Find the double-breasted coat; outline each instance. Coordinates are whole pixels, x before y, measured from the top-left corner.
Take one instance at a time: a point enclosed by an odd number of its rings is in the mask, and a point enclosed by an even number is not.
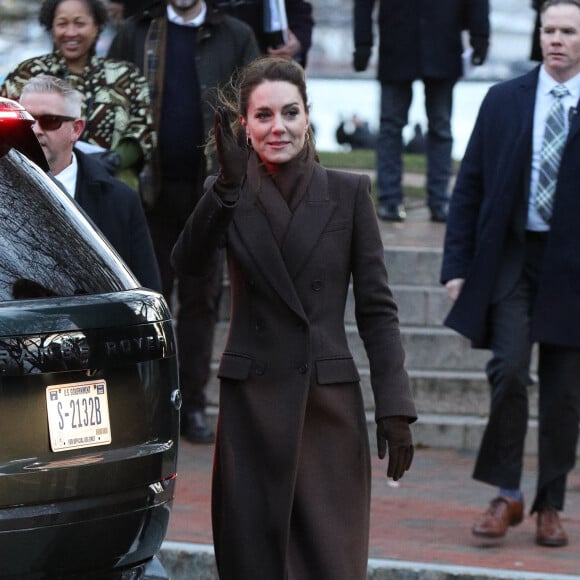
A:
[[[210,270],[219,246],[226,246],[231,288],[231,320],[226,346],[219,365],[220,397],[212,501],[215,551],[221,580],[272,580],[355,580],[366,578],[370,497],[370,452],[358,371],[347,343],[344,321],[345,306],[351,278],[355,297],[357,326],[368,355],[377,417],[400,415],[416,418],[404,363],[396,306],[389,289],[382,242],[371,197],[369,177],[328,170],[315,163],[307,190],[292,214],[273,184],[259,175],[253,162],[239,200],[232,208],[223,204],[208,181],[204,195],[188,221],[174,249],[173,262],[178,274],[203,275]],[[286,220],[286,235],[276,241],[276,220]]]
[[[459,172],[450,209],[441,277],[442,284],[453,278],[466,278],[461,292],[446,320],[446,324],[472,340],[475,347],[489,347],[489,307],[512,289],[523,267],[525,234],[531,163],[534,107],[540,66],[520,77],[491,87],[483,102]],[[560,165],[550,230],[539,279],[538,292],[532,315],[532,340],[546,343],[575,348],[580,348],[580,232],[578,225],[580,214],[580,118],[573,109],[570,113],[570,126]]]

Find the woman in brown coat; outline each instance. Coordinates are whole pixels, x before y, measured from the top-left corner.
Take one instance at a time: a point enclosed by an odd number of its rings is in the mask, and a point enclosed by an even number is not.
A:
[[[247,65],[237,83],[236,119],[243,128],[231,128],[225,107],[216,112],[215,138],[220,174],[206,182],[205,194],[188,221],[174,249],[173,260],[177,274],[207,275],[221,247],[226,247],[232,294],[230,332],[219,367],[220,403],[213,481],[212,510],[215,552],[221,580],[360,580],[366,578],[370,496],[370,451],[358,372],[348,347],[344,323],[344,311],[351,278],[355,297],[357,326],[369,358],[376,410],[379,457],[389,448],[388,476],[398,480],[409,467],[413,453],[409,424],[416,416],[405,369],[396,306],[388,287],[383,248],[371,197],[369,177],[328,170],[317,164],[310,128],[303,68],[290,60],[266,57]],[[248,147],[238,144],[245,129]]]

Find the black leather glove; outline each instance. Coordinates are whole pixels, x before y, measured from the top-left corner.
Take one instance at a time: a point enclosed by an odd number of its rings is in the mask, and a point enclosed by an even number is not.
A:
[[[380,418],[377,422],[377,441],[378,455],[381,460],[385,457],[388,444],[388,451],[389,457],[387,471],[387,476],[396,481],[402,477],[405,471],[409,469],[413,459],[414,451],[409,423],[406,417],[398,416]]]
[[[245,141],[245,130],[241,128],[237,138],[234,136],[225,107],[218,107],[214,115],[214,130],[216,146],[216,154],[220,168],[217,180],[214,185],[214,189],[221,199],[227,203],[235,203],[239,196],[239,190],[244,180],[247,169],[247,153]]]
[[[367,46],[360,46],[355,48],[353,55],[353,66],[355,71],[360,72],[364,71],[367,69],[371,54],[371,48]]]
[[[471,57],[471,61],[474,66],[480,66],[485,62],[487,55],[488,50],[489,42],[487,37],[477,36],[471,36],[470,43],[473,49],[473,52]]]
[[[121,156],[115,151],[110,150],[91,154],[89,156],[103,165],[110,175],[116,175],[119,170],[121,166]]]

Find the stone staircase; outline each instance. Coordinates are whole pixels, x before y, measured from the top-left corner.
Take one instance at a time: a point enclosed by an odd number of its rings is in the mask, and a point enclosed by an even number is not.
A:
[[[406,364],[419,417],[413,428],[415,445],[466,450],[477,450],[485,426],[489,403],[489,389],[484,372],[485,365],[489,357],[489,351],[473,350],[465,339],[441,324],[452,304],[444,289],[438,282],[442,253],[440,247],[386,246],[385,255],[391,288],[398,303],[402,337],[406,353]],[[368,364],[362,342],[358,336],[354,316],[354,301],[351,292],[345,318],[350,346],[361,375],[363,392],[371,436],[374,430],[374,412],[372,392],[370,386]],[[214,370],[225,343],[229,302],[229,288],[226,279],[221,307],[221,319],[217,326],[214,344]],[[526,447],[527,453],[535,453],[537,448],[537,389],[535,385],[530,390],[530,422]],[[211,412],[217,412],[218,390],[215,372],[207,391]]]

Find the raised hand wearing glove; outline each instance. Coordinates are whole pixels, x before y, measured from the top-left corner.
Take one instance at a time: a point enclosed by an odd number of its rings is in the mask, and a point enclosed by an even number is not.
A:
[[[487,55],[489,44],[488,38],[484,36],[471,36],[470,41],[473,51],[471,57],[471,61],[474,66],[480,66],[485,62]]]
[[[389,460],[388,458],[387,476],[396,481],[401,478],[410,467],[414,454],[414,450],[408,418],[400,416],[392,416],[378,419],[376,432],[377,440],[378,455],[380,459],[384,458],[388,448]]]
[[[227,111],[225,107],[218,107],[214,115],[214,131],[217,157],[220,168],[217,180],[214,185],[214,189],[223,202],[230,204],[236,202],[239,196],[239,190],[245,178],[247,167],[247,152],[245,144],[245,132],[242,127],[236,139],[234,135],[229,120]]]
[[[364,71],[367,69],[371,54],[371,47],[367,46],[357,46],[353,54],[353,66],[355,71],[360,72]]]

